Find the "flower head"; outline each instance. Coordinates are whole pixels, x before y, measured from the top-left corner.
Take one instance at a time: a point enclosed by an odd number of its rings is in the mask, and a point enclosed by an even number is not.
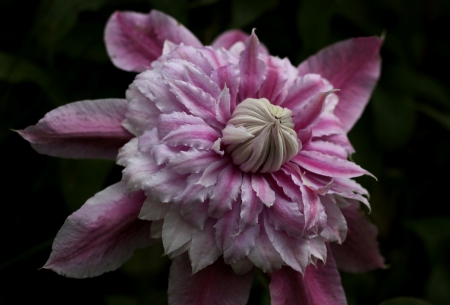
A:
[[[106,32],[107,49],[118,67],[140,72],[126,92],[126,100],[106,100],[78,102],[54,110],[36,125],[21,131],[21,135],[32,142],[38,151],[54,155],[82,157],[109,155],[121,145],[116,162],[124,167],[122,181],[97,194],[67,220],[57,237],[47,267],[65,275],[76,277],[94,276],[117,268],[138,248],[162,239],[165,251],[173,260],[169,282],[169,304],[245,304],[251,282],[251,271],[255,266],[272,274],[271,289],[272,304],[286,304],[296,299],[317,300],[325,304],[346,304],[333,256],[344,270],[359,271],[384,266],[375,241],[376,230],[358,210],[360,201],[368,206],[366,190],[350,178],[370,173],[347,159],[353,149],[346,135],[362,112],[379,75],[379,50],[381,39],[374,37],[352,39],[334,45],[313,56],[296,68],[287,60],[269,55],[254,32],[249,36],[235,31],[224,34],[211,46],[204,46],[186,29],[167,16],[154,11],[148,15],[132,13],[117,13],[110,19]],[[144,47],[135,45],[137,40],[129,38],[144,34]],[[215,283],[208,283],[209,294],[205,292],[204,283],[212,273]],[[79,116],[89,116],[94,123],[85,125]],[[151,25],[146,27],[129,27],[130,23]],[[102,236],[101,243],[94,243],[95,236]],[[68,154],[67,145],[77,148]],[[62,128],[61,116],[67,117]]]

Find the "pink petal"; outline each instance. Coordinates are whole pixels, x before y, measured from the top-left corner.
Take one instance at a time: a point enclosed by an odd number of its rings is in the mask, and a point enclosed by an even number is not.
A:
[[[325,209],[325,212],[327,216],[327,223],[325,227],[319,235],[326,240],[332,242],[336,242],[340,244],[345,240],[347,233],[347,223],[341,211],[334,201],[332,196],[328,195],[323,197],[322,197],[321,201]]]
[[[189,256],[191,261],[192,271],[193,274],[197,272],[214,263],[218,259],[221,254],[221,250],[217,247],[215,237],[215,232],[214,228],[215,220],[209,219],[202,230],[196,230],[192,236],[191,246],[189,250]]]
[[[172,169],[181,174],[190,173],[196,173],[203,172],[210,164],[215,162],[219,160],[220,158],[215,152],[211,151],[201,151],[194,148],[189,149],[191,150],[181,152],[172,159],[168,164]]]
[[[216,242],[218,247],[223,251],[229,247],[232,243],[235,235],[239,233],[239,228],[238,226],[241,201],[237,199],[233,204],[231,209],[223,214],[217,221],[214,227],[215,229],[215,236]]]
[[[208,166],[203,173],[200,179],[197,183],[205,187],[208,187],[216,184],[219,175],[226,166],[231,162],[228,158],[224,157]]]
[[[323,141],[320,140],[316,141],[311,141],[301,148],[304,149],[302,150],[314,152],[315,151],[324,154],[337,157],[343,159],[347,159],[348,154],[346,150],[342,147],[331,142]]]
[[[175,258],[170,269],[168,294],[169,298],[168,305],[245,305],[248,299],[253,276],[251,272],[243,275],[238,275],[227,265],[220,259],[211,265],[193,274],[187,254],[182,256]]]
[[[226,87],[229,88],[230,94],[230,112],[232,113],[236,106],[236,99],[239,87],[240,81],[240,73],[239,69],[237,65],[227,65],[229,66],[224,66],[217,69],[213,71],[211,75],[211,79],[215,81],[218,85],[222,89]]]
[[[142,176],[141,189],[148,191],[153,197],[163,202],[168,202],[173,201],[175,197],[181,193],[186,187],[186,181],[187,175],[182,175],[175,172],[171,169],[166,167],[151,175]],[[133,168],[133,172],[130,171],[130,174],[138,173],[138,169]],[[128,167],[125,169],[128,170]]]
[[[269,221],[275,228],[277,230],[286,232],[290,236],[298,237],[302,236],[305,229],[305,219],[303,215],[300,211],[297,203],[287,200],[280,196],[277,196],[275,202],[270,208],[269,218],[268,216]]]
[[[210,125],[215,126],[222,130],[223,124],[219,123],[216,119],[216,115],[217,101],[209,94],[205,92],[201,89],[183,81],[173,80],[166,79],[170,87],[170,91],[175,95],[179,102],[183,104],[193,115],[201,118]]]
[[[342,245],[335,244],[331,244],[331,249],[336,260],[338,267],[343,270],[349,272],[363,272],[379,268],[385,268],[384,259],[379,252],[378,245],[376,238],[378,231],[375,225],[374,226],[359,208],[359,203],[355,202],[350,206],[341,210],[347,222],[348,231],[346,239]]]
[[[252,187],[253,189],[264,204],[269,207],[272,206],[275,200],[275,193],[270,187],[268,183],[261,174],[252,174]]]
[[[216,116],[216,119],[220,122],[224,124],[226,124],[231,117],[231,99],[230,92],[229,88],[225,86],[219,96],[217,100],[218,104]]]
[[[285,232],[276,230],[268,221],[268,212],[265,213],[264,225],[269,239],[273,246],[280,255],[285,263],[289,266],[298,271],[304,273],[305,270],[309,262],[310,250],[310,244],[309,240],[305,239],[297,238],[289,236]]]
[[[226,49],[230,49],[236,42],[244,42],[248,39],[249,35],[247,33],[243,32],[240,30],[230,30],[225,32],[220,35],[213,41],[212,46],[212,47],[217,49],[222,47]]]
[[[148,197],[144,202],[140,211],[139,215],[139,219],[148,220],[159,220],[164,219],[167,213],[171,206],[171,203],[163,203],[159,201],[152,198]]]
[[[57,108],[46,114],[37,124],[18,131],[21,136],[30,142],[32,146],[37,152],[53,156],[71,158],[86,158],[115,159],[117,155],[118,149],[126,143],[133,137],[121,124],[124,119],[127,108],[127,104],[126,100],[116,99],[103,99],[101,100],[89,100],[71,103]]]
[[[208,59],[210,59],[204,55],[204,50],[207,48],[198,48],[181,44],[175,48],[172,52],[163,57],[161,61],[167,61],[175,59],[178,60],[183,60],[191,63],[202,70],[202,71],[208,75],[210,75],[213,69],[212,65]],[[157,64],[161,63],[159,61]]]
[[[131,257],[135,249],[146,247],[154,242],[150,237],[150,230],[151,222],[138,219],[139,211],[145,199],[143,191],[129,193],[123,183],[119,182],[98,193],[87,201],[78,211],[69,216],[55,238],[52,248],[52,252],[44,267],[67,277],[82,278],[97,276],[105,272],[115,270]]]
[[[287,93],[286,83],[288,79],[287,67],[291,63],[286,59],[281,59],[277,57],[268,57],[266,64],[266,77],[258,93],[258,98],[265,98],[269,100],[272,104],[277,104],[278,99],[283,100]]]
[[[305,228],[307,230],[313,228],[313,232],[316,233],[320,232],[326,225],[327,217],[326,212],[325,214],[324,208],[318,195],[313,191],[307,187],[302,183],[300,186],[304,207],[305,223],[306,221]]]
[[[148,70],[136,76],[133,84],[147,99],[146,101],[142,101],[139,107],[143,111],[147,112],[150,110],[146,110],[147,104],[153,103],[159,110],[159,112],[166,113],[170,113],[179,111],[186,112],[188,111],[184,105],[180,103],[173,93],[169,90],[169,86],[163,78],[157,68],[152,70]]]
[[[322,305],[326,304],[339,305],[347,305],[345,294],[343,290],[339,274],[332,256],[329,255],[326,264],[319,263],[317,268],[311,265],[307,268],[304,276],[300,273],[289,267],[284,266],[281,270],[275,271],[272,275],[270,286],[271,302],[272,305],[289,305],[293,304],[312,305]]]
[[[214,129],[209,126],[205,125],[183,125],[178,128],[172,131],[161,140],[162,143],[172,146],[184,146],[191,147],[199,149],[211,149],[214,143],[220,136]]]
[[[158,133],[161,138],[163,138],[172,131],[176,130],[184,125],[202,125],[209,126],[200,118],[195,116],[189,115],[184,112],[173,112],[169,114],[162,114],[159,116],[158,129]]]
[[[339,102],[334,112],[341,122],[346,131],[350,130],[360,116],[366,105],[373,89],[379,77],[381,61],[379,55],[379,51],[384,39],[377,37],[363,37],[347,40],[337,43],[322,50],[309,58],[298,67],[299,75],[304,75],[308,73],[317,73],[331,82],[334,88],[338,88],[342,91],[339,94]]]
[[[126,121],[122,124],[129,131],[135,135],[142,135],[145,131],[150,130],[156,126],[158,122],[158,118],[161,112],[159,110],[156,106],[154,102],[151,101],[132,83],[126,92],[126,98],[129,103],[126,115]]]
[[[301,108],[310,100],[319,93],[328,91],[332,89],[331,86],[326,83],[320,75],[316,74],[307,74],[301,77],[297,77],[292,85],[289,89],[288,94],[285,99],[280,105],[281,106],[290,109],[294,113],[298,113]]]
[[[316,140],[321,140],[331,142],[335,144],[339,145],[343,147],[347,150],[348,154],[351,154],[355,152],[355,151],[349,140],[346,135],[342,134],[334,134],[336,135],[323,136],[319,138],[316,138]]]
[[[255,241],[255,245],[251,250],[248,257],[255,265],[257,267],[263,270],[263,272],[272,272],[280,268],[284,263],[278,251],[274,247],[272,243],[269,239],[267,235],[264,222],[261,216],[260,225],[260,231],[259,235]]]
[[[204,189],[194,195],[195,187],[190,190],[180,196],[176,196],[175,200],[183,204],[180,213],[183,218],[188,221],[191,225],[200,230],[203,230],[205,224],[209,218],[208,212],[209,204],[209,199],[205,199],[196,203],[193,201],[197,200],[207,192],[207,196],[210,196],[211,190],[209,189]],[[179,199],[183,197],[187,199]],[[192,195],[189,197],[187,196]]]
[[[302,107],[298,109],[298,112],[293,112],[294,117],[293,118],[293,122],[295,125],[295,130],[302,130],[308,127],[311,127],[317,122],[320,115],[323,112],[326,99],[327,96],[334,91],[328,91],[326,92],[320,93],[313,97],[308,102],[304,103]]]
[[[222,216],[225,212],[231,210],[233,202],[237,199],[240,192],[242,181],[242,174],[240,170],[236,168],[232,163],[225,168],[221,172],[218,177],[218,181],[214,188],[210,201],[209,213],[211,217],[218,218]]]
[[[263,208],[263,204],[256,194],[251,185],[251,175],[247,174],[244,174],[241,189],[241,198],[242,202],[240,215],[239,226],[239,231],[244,231],[249,228],[253,226],[257,225],[259,215]]]
[[[183,60],[174,59],[164,63],[161,70],[162,75],[170,79],[177,80],[181,80],[201,89],[205,92],[209,94],[215,99],[217,99],[221,91],[217,84],[210,79],[209,75],[206,75],[200,68],[193,64],[187,61]]]
[[[187,221],[182,218],[179,212],[179,207],[176,205],[172,205],[167,214],[164,220],[163,228],[162,233],[162,237],[165,254],[167,254],[175,251],[191,240],[194,229]]]
[[[366,174],[372,176],[374,176],[354,163],[346,160],[341,159],[337,157],[327,155],[317,152],[305,151],[301,151],[290,161],[311,172],[322,175],[332,177],[337,177],[348,178],[360,176]]]
[[[231,240],[231,244],[224,250],[224,259],[227,264],[232,264],[236,263],[247,256],[252,248],[254,247],[255,241],[259,234],[260,226],[256,225],[238,234],[239,235],[232,236]]]
[[[338,118],[332,114],[328,113],[322,113],[317,123],[312,129],[312,133],[313,137],[318,137],[336,134],[346,134]]]
[[[175,19],[158,11],[154,10],[148,14],[144,14],[131,12],[115,12],[108,21],[105,31],[105,41],[108,53],[112,61],[117,67],[127,71],[141,72],[150,67],[152,62],[158,58],[162,53],[163,45],[166,39],[176,44],[184,43],[196,47],[201,47],[202,45],[194,35],[182,25],[178,23]]]
[[[266,66],[262,60],[258,58],[260,45],[257,37],[253,31],[251,35],[247,40],[245,44],[245,49],[240,56],[239,67],[241,79],[239,89],[239,97],[240,101],[241,101],[247,98],[257,98],[257,92],[259,89],[265,78],[266,70]]]

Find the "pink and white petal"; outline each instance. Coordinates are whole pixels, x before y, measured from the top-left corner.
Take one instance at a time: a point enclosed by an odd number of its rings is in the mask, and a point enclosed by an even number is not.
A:
[[[234,164],[230,164],[222,170],[218,177],[218,181],[214,188],[213,193],[210,200],[209,213],[210,217],[218,218],[222,216],[225,212],[231,210],[233,202],[235,202],[237,199],[241,189],[242,179],[242,174],[240,170],[236,168]]]
[[[280,105],[281,106],[289,109],[295,113],[298,113],[301,108],[310,100],[319,93],[328,91],[333,88],[329,85],[328,85],[320,75],[316,74],[307,74],[301,77],[297,77],[289,89],[288,94],[285,99]]]
[[[221,217],[216,221],[218,222],[214,225],[215,231],[215,237],[217,245],[222,252],[229,247],[232,243],[235,235],[239,233],[239,217],[241,201],[237,199],[233,204],[232,208],[228,211]]]
[[[338,265],[339,269],[349,272],[362,272],[385,267],[384,260],[379,251],[376,239],[378,232],[376,226],[372,224],[365,214],[359,209],[359,203],[355,202],[350,206],[340,210],[346,219],[348,228],[346,240],[341,245],[335,244],[331,244],[331,249]]]
[[[275,271],[272,275],[270,286],[271,305],[289,305],[293,304],[312,305],[321,305],[325,304],[342,305],[347,305],[345,294],[342,287],[340,276],[333,259],[332,255],[329,255],[326,264],[319,263],[317,268],[311,265],[307,268],[304,275],[296,271],[289,267],[284,266],[281,270]]]
[[[319,118],[323,111],[326,99],[327,96],[334,91],[323,92],[318,94],[305,103],[303,105],[297,112],[293,112],[293,122],[295,125],[294,130],[301,130],[305,129],[309,127],[313,127],[318,122]]]
[[[248,38],[250,36],[246,33],[240,30],[230,30],[221,34],[215,39],[211,45],[212,47],[217,49],[220,48],[230,49],[236,42],[245,42]]]
[[[303,183],[299,185],[302,193],[302,198],[304,206],[305,224],[305,229],[307,230],[312,229],[312,233],[317,234],[326,226],[327,218],[324,208],[318,195],[312,190],[306,187]]]
[[[357,193],[364,195],[369,195],[368,191],[355,181],[351,179],[345,178],[335,178],[334,180],[333,187],[336,188],[340,188],[348,190],[351,190]]]
[[[217,108],[216,119],[220,122],[224,124],[226,124],[231,117],[231,101],[230,92],[229,88],[228,88],[225,83],[225,86],[221,92],[217,100]]]
[[[206,168],[197,184],[199,184],[205,187],[213,186],[217,183],[218,177],[219,175],[226,166],[230,164],[231,161],[226,157],[225,157],[211,164]]]
[[[167,255],[170,259],[174,260],[173,259],[187,252],[191,247],[191,240],[189,240],[189,241],[182,245],[181,247],[174,251],[170,253],[167,253]]]
[[[216,118],[216,114],[217,102],[211,95],[203,91],[203,90],[183,81],[173,80],[167,79],[166,81],[168,82],[170,87],[170,91],[175,95],[179,102],[185,106],[193,115],[201,118],[210,125],[216,127],[220,130],[223,129],[223,124],[218,122]]]
[[[132,83],[126,92],[126,98],[128,102],[128,107],[126,115],[126,121],[122,123],[126,129],[135,135],[140,135],[144,133],[144,132],[153,128],[157,125],[159,116],[161,113],[154,103],[147,97]]]
[[[182,125],[177,129],[173,130],[160,141],[166,145],[175,146],[183,146],[195,148],[200,149],[211,149],[215,141],[220,137],[219,133],[209,126],[205,125]]]
[[[317,261],[319,260],[323,262],[326,262],[327,258],[327,247],[324,241],[320,236],[316,236],[316,237],[310,239],[310,250],[311,260],[314,265],[317,266]]]
[[[199,173],[204,171],[210,164],[216,162],[221,158],[213,151],[203,151],[192,148],[190,150],[181,152],[172,159],[168,164],[173,170],[181,174],[192,173]]]
[[[286,232],[290,236],[297,237],[301,237],[306,228],[305,227],[305,219],[304,215],[300,212],[298,203],[287,200],[281,196],[277,196],[275,202],[270,208],[268,215],[268,220],[275,228],[277,230]]]
[[[340,89],[339,98],[339,102],[335,109],[334,113],[340,120],[343,126],[346,131],[350,130],[360,116],[366,105],[370,97],[372,91],[379,77],[380,73],[381,60],[379,56],[379,51],[384,39],[377,37],[360,37],[339,42],[322,50],[318,53],[310,57],[298,67],[299,75],[304,75],[308,73],[317,73],[328,80],[334,87]]]
[[[267,234],[268,237],[273,246],[280,255],[285,263],[289,266],[303,274],[309,262],[310,252],[310,244],[309,240],[305,239],[297,238],[289,236],[286,232],[276,230],[267,220],[268,213],[266,211],[265,215],[265,219],[264,223]]]
[[[317,152],[305,151],[301,151],[290,161],[307,170],[317,174],[332,177],[350,178],[360,176],[365,174],[369,175],[373,177],[374,176],[354,163],[340,158],[324,154]]]
[[[169,90],[169,86],[166,80],[162,77],[159,69],[154,69],[152,70],[147,70],[141,74],[137,75],[133,83],[139,90],[148,100],[147,102],[143,101],[141,107],[147,107],[145,103],[153,103],[159,110],[159,112],[168,114],[174,112],[182,111],[183,112],[188,112],[187,108],[182,104],[178,100],[173,93]]]
[[[197,183],[202,174],[198,173],[196,174],[191,174],[186,180],[186,185],[182,191],[174,197],[174,201],[181,203],[180,211],[182,216],[189,214],[192,210],[198,208],[198,205],[202,205],[211,195],[212,191],[212,187],[205,187]],[[205,209],[208,210],[208,204]]]
[[[149,153],[140,152],[137,148],[138,144],[138,138],[134,138],[123,147],[119,151],[117,159],[117,164],[124,166],[125,168],[122,172],[122,180],[127,186],[129,190],[134,191],[132,190],[144,189],[144,186],[148,179],[158,172],[160,168],[154,163],[153,159]]]
[[[346,132],[343,128],[338,118],[334,115],[330,113],[323,112],[319,119],[317,123],[312,129],[312,133],[313,137],[318,137],[336,134],[346,134]]]
[[[158,58],[162,54],[163,43],[149,26],[149,15],[140,13],[130,12],[115,12],[108,21],[105,30],[105,41],[108,54],[116,67],[128,71],[141,72],[150,67],[152,62]]]
[[[232,236],[232,241],[230,245],[224,250],[224,259],[225,263],[230,264],[236,263],[243,258],[247,256],[252,248],[254,247],[256,238],[258,237],[260,229],[259,224],[250,228],[245,231],[241,232],[237,235]]]
[[[314,140],[321,140],[331,142],[335,144],[339,145],[345,148],[349,154],[351,154],[355,152],[355,151],[348,138],[347,139],[347,135],[339,134],[335,134],[337,135],[333,135],[318,137]]]
[[[143,204],[138,217],[143,220],[159,220],[164,219],[172,204],[170,203],[163,203],[156,200],[150,197],[147,197]]]
[[[184,149],[188,149],[185,147],[173,147],[163,144],[156,144],[158,145],[154,145],[151,151],[151,155],[153,156],[154,161],[158,166],[167,163]]]
[[[330,242],[336,242],[340,244],[345,240],[347,233],[347,223],[340,209],[334,201],[334,196],[327,195],[322,197],[321,201],[324,207],[327,218],[327,223],[325,227],[320,234],[321,237]]]
[[[212,264],[218,259],[221,254],[221,250],[217,247],[215,239],[215,233],[214,226],[216,221],[212,219],[208,219],[203,229],[195,231],[192,236],[191,246],[189,250],[189,256],[191,263],[192,271],[192,275],[199,271]]]
[[[241,79],[240,80],[239,92],[239,96],[240,102],[247,98],[257,98],[257,93],[265,79],[266,71],[266,66],[264,62],[259,58],[260,48],[260,44],[258,39],[253,30],[251,35],[245,43],[245,49],[240,55],[239,67]]]
[[[251,175],[247,174],[244,174],[241,189],[241,198],[242,202],[240,214],[239,227],[239,232],[244,231],[253,226],[257,225],[259,216],[264,206],[262,202],[258,197],[252,187],[251,182]]]
[[[176,196],[182,192],[186,188],[186,184],[187,174],[183,175],[176,173],[171,169],[166,167],[151,175],[147,175],[142,178],[141,189],[148,191],[148,195],[150,195],[155,198],[163,202],[168,202],[173,201]],[[135,175],[134,170],[131,174]],[[127,166],[126,170],[129,168]]]
[[[190,241],[195,229],[194,229],[192,225],[181,217],[178,206],[174,204],[170,208],[165,217],[163,226],[162,237],[165,254],[171,253],[177,250],[189,241]]]
[[[97,276],[103,273],[117,269],[132,256],[134,250],[151,245],[154,241],[150,236],[151,222],[138,219],[139,211],[145,199],[144,192],[140,191],[129,194],[124,183],[119,182],[98,193],[87,201],[80,209],[69,216],[58,233],[52,246],[52,251],[50,257],[43,268],[50,269],[64,276],[76,278],[84,278]]]
[[[220,89],[225,87],[229,88],[230,94],[230,112],[232,113],[236,106],[236,100],[240,82],[240,73],[238,65],[226,65],[228,66],[223,66],[213,71],[211,75],[211,79],[217,83]]]
[[[309,142],[301,148],[304,149],[302,150],[314,152],[315,151],[324,154],[337,157],[343,159],[347,159],[348,153],[343,147],[330,142],[319,140],[315,141],[315,140]]]
[[[162,114],[159,116],[158,129],[158,133],[161,138],[163,138],[172,131],[176,130],[184,125],[203,125],[208,126],[201,118],[194,116],[188,114],[184,112],[173,112],[169,114]]]
[[[127,101],[122,99],[102,99],[100,100],[90,100],[75,102],[56,108],[45,115],[37,124],[18,131],[21,136],[28,141],[35,150],[40,153],[58,157],[74,158],[115,159],[119,148],[126,144],[133,136],[122,125],[127,109]]]
[[[152,62],[158,58],[162,53],[163,45],[166,39],[176,44],[183,43],[197,47],[203,46],[194,35],[182,25],[178,23],[175,19],[158,11],[154,10],[148,14],[144,14],[132,12],[115,12],[108,21],[105,31],[105,41],[108,53],[112,61],[117,67],[127,71],[141,72],[150,67]]]
[[[275,193],[271,188],[266,180],[263,175],[259,174],[252,174],[252,187],[256,194],[264,204],[268,207],[272,206],[274,204],[275,200]]]
[[[274,247],[272,243],[269,239],[267,235],[264,222],[261,216],[260,223],[260,231],[259,235],[255,241],[255,245],[251,250],[248,257],[255,265],[257,267],[263,270],[263,272],[272,272],[279,269],[284,264],[283,260],[278,252]]]
[[[265,98],[269,100],[272,104],[276,104],[277,98],[281,95],[285,95],[279,99],[283,100],[287,92],[286,84],[288,79],[287,68],[287,64],[290,64],[288,60],[270,56],[267,59],[265,63],[266,65],[266,75],[265,79],[260,88],[258,95],[259,98]]]
[[[184,60],[177,59],[173,59],[164,63],[161,69],[161,74],[165,77],[170,79],[183,81],[201,89],[205,92],[210,94],[216,101],[221,91],[221,90],[215,82],[211,80],[209,76],[198,67],[192,63]]]
[[[201,270],[194,274],[192,274],[191,264],[187,255],[183,255],[174,259],[170,268],[168,294],[169,298],[168,305],[245,305],[248,299],[252,282],[253,274],[249,272],[243,275],[236,274],[230,266],[225,264],[221,259],[216,260],[213,264]]]
[[[206,222],[209,218],[208,211],[209,204],[209,200],[208,199],[194,204],[192,204],[193,201],[189,202],[184,200],[181,211],[181,216],[197,229],[202,231]],[[195,193],[196,197],[194,199],[201,197]],[[183,208],[187,206],[186,211],[183,211]],[[208,191],[210,190],[205,190]]]
[[[162,62],[175,59],[184,60],[193,64],[201,69],[205,73],[208,75],[213,71],[213,66],[210,61],[208,56],[205,56],[204,50],[207,48],[199,48],[185,45],[183,44],[177,46],[175,50],[163,57],[162,60],[157,62],[156,67]]]
[[[142,135],[138,137],[138,144],[137,149],[141,152],[148,153],[146,152],[151,152],[154,146],[159,143],[160,139],[158,135],[158,133],[157,128],[153,128],[153,129],[145,131]]]

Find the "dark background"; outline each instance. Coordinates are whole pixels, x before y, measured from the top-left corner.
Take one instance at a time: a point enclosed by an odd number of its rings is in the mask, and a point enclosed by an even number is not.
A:
[[[67,216],[95,193],[120,179],[122,170],[112,162],[92,160],[66,160],[39,155],[11,129],[21,129],[36,123],[47,112],[60,105],[79,100],[112,97],[122,98],[135,75],[115,68],[108,59],[103,42],[103,30],[109,16],[116,10],[132,10],[146,13],[155,7],[175,17],[208,45],[223,30],[239,27],[249,33],[255,27],[260,40],[269,48],[272,55],[289,58],[294,65],[331,43],[353,37],[386,34],[386,39],[381,51],[383,62],[381,79],[363,116],[349,135],[357,151],[352,159],[378,177],[378,182],[364,177],[358,180],[371,192],[372,212],[369,216],[379,228],[379,243],[389,268],[361,274],[341,274],[349,305],[361,304],[374,305],[391,298],[406,296],[423,299],[435,305],[450,304],[450,224],[449,201],[450,146],[449,39],[450,1],[446,0],[303,0],[299,1],[271,0],[232,1],[228,0],[58,0],[30,1],[0,0],[0,138],[2,167],[0,227],[0,304],[105,304],[110,305],[167,304],[167,284],[169,259],[162,257],[161,245],[137,251],[133,259],[120,269],[93,279],[79,280],[65,278],[46,270],[38,270],[45,262],[50,252],[52,240]],[[255,278],[249,304],[270,304],[266,281],[261,275]],[[385,304],[426,304],[411,300],[405,303],[394,301]]]

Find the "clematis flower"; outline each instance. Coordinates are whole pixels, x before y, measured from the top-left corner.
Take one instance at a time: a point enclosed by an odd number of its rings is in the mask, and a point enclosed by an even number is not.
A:
[[[383,40],[377,37],[356,38],[337,43],[321,51],[296,67],[287,60],[269,55],[253,31],[251,36],[237,30],[224,33],[210,46],[203,46],[192,33],[168,16],[156,10],[147,15],[129,12],[116,12],[109,21],[105,33],[107,49],[115,65],[125,70],[140,72],[126,92],[126,99],[91,100],[72,103],[53,110],[35,125],[18,132],[40,153],[71,158],[116,158],[118,164],[124,167],[122,180],[98,193],[68,218],[56,236],[51,255],[44,267],[66,276],[80,278],[91,277],[116,269],[131,257],[134,250],[162,240],[166,256],[173,258],[169,279],[169,304],[246,304],[255,267],[271,275],[270,290],[272,304],[347,304],[337,268],[351,272],[361,272],[385,266],[376,243],[377,230],[360,210],[360,203],[369,207],[366,190],[351,178],[371,174],[347,159],[354,150],[346,135],[361,114],[379,77],[380,69],[379,49]]]

